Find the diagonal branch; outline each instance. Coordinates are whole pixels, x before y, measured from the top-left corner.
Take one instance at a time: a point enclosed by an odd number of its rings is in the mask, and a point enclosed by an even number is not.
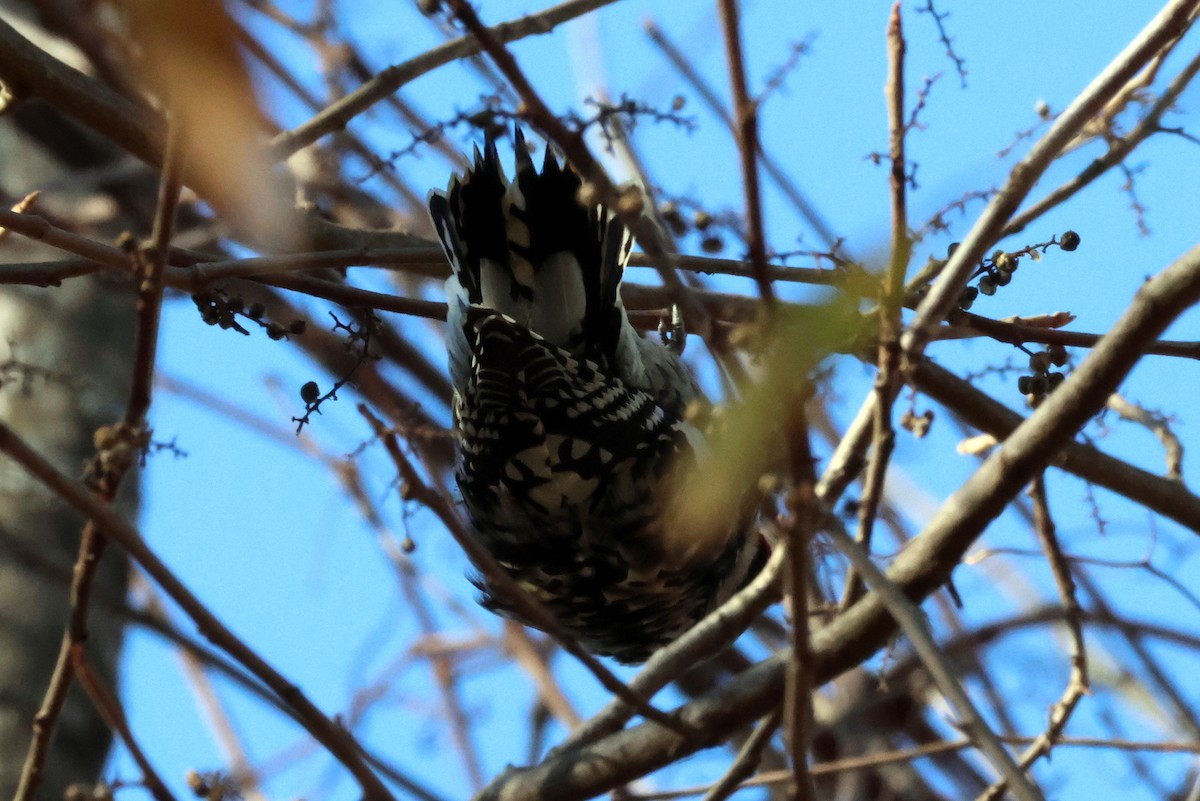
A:
[[[959,723],[969,734],[974,744],[987,758],[1003,779],[1006,786],[1022,801],[1040,801],[1042,794],[1023,774],[1009,753],[975,707],[930,633],[918,606],[905,597],[904,593],[875,566],[866,552],[854,540],[834,526],[827,532],[835,546],[851,561],[857,571],[865,577],[875,597],[880,599],[903,631],[939,690],[959,717]]]
[[[963,239],[937,280],[919,305],[911,326],[903,338],[904,355],[910,364],[915,363],[938,326],[957,302],[961,291],[987,249],[1003,234],[1004,227],[1038,180],[1076,135],[1134,75],[1163,48],[1189,28],[1200,5],[1200,0],[1174,0],[1167,4],[1131,43],[1081,92],[1021,162],[1014,166],[1006,183],[993,197],[970,231]]]
[[[0,422],[0,450],[74,509],[90,519],[92,525],[102,530],[107,538],[118,543],[197,625],[205,637],[235,658],[268,687],[292,710],[310,734],[356,778],[367,801],[391,801],[393,795],[364,762],[359,747],[350,735],[317,708],[298,687],[289,681],[248,645],[227,628],[173,573],[153,552],[135,528],[125,522],[110,505],[70,480],[34,451],[6,425]]]
[[[1181,312],[1200,300],[1200,249],[1198,245],[1144,285],[1114,328],[1080,366],[1009,438],[943,506],[924,530],[896,559],[886,574],[912,601],[920,601],[946,582],[968,548],[1009,501],[1048,462],[1052,461],[1124,378],[1143,351]],[[590,797],[698,751],[701,746],[655,724],[642,724],[566,754],[557,754],[531,768],[510,771],[497,778],[479,797],[477,801],[560,801]],[[677,711],[683,722],[718,736],[766,715],[778,703],[790,654],[787,648]],[[881,599],[872,592],[812,637],[812,669],[815,682],[825,683],[868,658],[895,633],[895,623]]]
[[[1169,84],[1146,114],[1129,133],[1109,143],[1108,151],[1088,164],[1083,170],[1014,217],[1005,225],[1001,236],[1009,236],[1019,232],[1051,209],[1056,207],[1087,186],[1114,166],[1122,163],[1138,146],[1152,135],[1163,130],[1161,121],[1164,114],[1174,106],[1178,98],[1200,71],[1200,53],[1196,54]]]

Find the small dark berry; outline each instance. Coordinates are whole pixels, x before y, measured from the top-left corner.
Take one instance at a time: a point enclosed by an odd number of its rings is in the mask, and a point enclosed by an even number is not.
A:
[[[312,404],[319,398],[320,392],[318,384],[314,381],[307,381],[300,389],[300,395],[302,400],[307,404]]]
[[[978,286],[979,291],[986,296],[991,296],[995,294],[997,286],[994,278],[990,275],[985,275],[980,278]]]
[[[268,324],[266,331],[269,338],[276,341],[281,340],[286,336],[286,330],[282,325],[277,322],[272,322]]]
[[[970,308],[973,303],[977,298],[979,294],[979,288],[972,286],[966,286],[960,294],[959,303],[960,308],[966,310]]]
[[[702,231],[708,228],[714,221],[712,216],[707,212],[703,210],[697,210],[693,217],[693,223],[697,229]]]
[[[1076,250],[1081,241],[1080,235],[1072,230],[1069,230],[1061,235],[1059,243],[1062,250],[1070,252]]]
[[[228,300],[228,307],[230,312],[235,313],[241,313],[245,306],[244,300],[239,296],[234,296]]]
[[[258,302],[255,302],[250,305],[247,311],[247,316],[256,320],[261,319],[265,313],[265,308],[263,304]]]
[[[683,236],[688,230],[688,224],[674,203],[667,201],[660,206],[660,214],[676,236]]]
[[[949,245],[947,249],[947,259],[951,258],[960,246],[960,242],[954,242]]]
[[[1045,395],[1049,388],[1049,382],[1045,375],[1036,375],[1030,377],[1029,389],[1031,394],[1038,396]]]
[[[723,242],[719,237],[713,236],[705,236],[701,242],[701,249],[706,253],[714,254],[722,251],[724,246]]]
[[[1013,273],[1017,268],[1019,260],[1010,254],[1005,252],[1001,252],[995,257],[993,261],[995,268],[999,271],[1006,273]]]
[[[215,309],[211,308],[203,309],[202,316],[202,321],[209,325],[217,325],[221,320],[221,314]]]
[[[405,537],[400,546],[403,553],[408,554],[415,552],[417,545],[410,537]]]
[[[1065,379],[1065,375],[1063,373],[1055,371],[1057,372],[1050,372],[1047,377],[1050,391],[1061,385]]]
[[[288,327],[288,332],[293,335],[303,335],[306,331],[306,320],[293,320]]]
[[[1068,362],[1069,358],[1068,352],[1064,346],[1060,344],[1050,345],[1047,351],[1049,355],[1052,364],[1059,367],[1063,366]]]
[[[998,286],[1006,286],[1012,281],[1012,272],[1010,271],[997,270],[992,276],[994,283]]]
[[[1042,373],[1046,372],[1049,368],[1051,361],[1049,353],[1044,351],[1039,351],[1030,355],[1029,362],[1029,368],[1035,372]]]
[[[1023,395],[1030,395],[1032,376],[1027,375],[1023,375],[1018,378],[1018,391]]]

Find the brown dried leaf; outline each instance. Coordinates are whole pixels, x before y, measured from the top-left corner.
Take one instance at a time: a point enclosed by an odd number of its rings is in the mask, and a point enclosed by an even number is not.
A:
[[[1023,316],[1015,316],[1003,318],[1000,322],[1005,322],[1047,329],[1059,329],[1075,321],[1076,316],[1070,312],[1060,311],[1027,317]]]
[[[277,242],[285,237],[286,202],[266,155],[260,110],[250,76],[237,44],[236,26],[219,0],[189,0],[185,2],[165,2],[161,0],[126,0],[124,4],[133,34],[142,51],[141,77],[165,105],[173,122],[181,126],[187,183],[237,228]]]

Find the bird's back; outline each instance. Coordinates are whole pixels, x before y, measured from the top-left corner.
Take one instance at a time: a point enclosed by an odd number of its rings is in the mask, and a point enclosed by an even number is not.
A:
[[[476,533],[495,558],[591,650],[634,663],[675,638],[744,581],[757,548],[745,548],[746,537],[733,536],[715,556],[695,560],[664,552],[660,516],[665,476],[704,448],[699,432],[684,419],[686,405],[699,393],[685,367],[669,349],[641,338],[629,323],[618,292],[630,240],[624,226],[602,207],[584,207],[578,200],[581,178],[568,166],[562,168],[549,150],[541,173],[535,170],[518,131],[516,177],[509,183],[490,140],[469,172],[429,198],[431,215],[454,271],[447,283],[449,349],[459,450],[458,485]],[[486,605],[507,611],[482,578]]]

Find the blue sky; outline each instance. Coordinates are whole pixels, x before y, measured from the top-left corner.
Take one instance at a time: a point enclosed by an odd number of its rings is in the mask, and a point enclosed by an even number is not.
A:
[[[157,439],[175,439],[187,458],[156,455],[148,466],[141,528],[157,552],[215,612],[330,714],[346,714],[359,687],[395,672],[359,730],[362,738],[452,799],[470,793],[442,718],[428,664],[404,655],[417,629],[387,559],[329,474],[291,435],[299,385],[309,379],[329,381],[296,347],[204,326],[191,303],[182,298],[165,309],[161,359],[163,374],[200,386],[267,419],[281,437],[266,438],[176,392],[158,391],[152,415]],[[1002,180],[1013,160],[996,157],[1018,131],[1034,124],[1038,100],[1059,111],[1154,13],[1153,3],[944,3],[948,27],[969,71],[965,90],[938,43],[931,19],[905,4],[909,88],[941,72],[908,145],[919,166],[910,217],[919,221],[951,199]],[[887,171],[865,158],[887,146],[883,104],[885,3],[744,3],[748,76],[758,88],[798,40],[809,40],[809,52],[762,109],[762,140],[859,258],[879,258],[888,239]],[[697,129],[689,133],[669,124],[640,123],[634,138],[662,188],[717,209],[741,209],[740,180],[732,141],[648,43],[641,25],[653,17],[724,96],[729,91],[712,5],[625,2],[513,49],[555,110],[574,108],[599,84],[661,108],[682,93]],[[1051,213],[1006,245],[1015,248],[1074,228],[1084,241],[1074,254],[1053,251],[1039,264],[1024,263],[1010,290],[980,300],[973,310],[993,318],[1068,310],[1078,315],[1076,330],[1104,331],[1143,281],[1195,242],[1200,201],[1200,147],[1179,137],[1161,136],[1144,145],[1131,159],[1151,236],[1141,237],[1118,174],[1106,175],[1069,207]],[[223,758],[191,696],[176,653],[154,636],[134,629],[128,639],[122,692],[134,729],[169,782],[180,788],[184,769],[219,767]],[[1194,536],[1098,490],[1097,499],[1110,525],[1098,538],[1077,479],[1051,474],[1058,524],[1081,552],[1111,560],[1136,560],[1148,553],[1186,585],[1200,582]],[[429,593],[462,599],[470,616],[438,616],[449,637],[498,630],[498,621],[472,605],[463,556],[427,512],[401,508],[386,460],[372,452],[361,459],[375,499],[398,537],[411,531]],[[488,656],[477,656],[461,690],[469,713],[476,720],[486,776],[526,759],[525,725],[534,690],[519,674]],[[891,488],[911,508],[914,531],[975,465],[953,451],[958,434],[947,417],[927,442],[900,437],[896,464],[909,480]],[[441,41],[437,31],[406,4],[358,0],[338,5],[345,34],[381,68]],[[998,680],[1015,695],[1031,690],[1029,703],[1013,711],[1026,730],[1038,730],[1066,675],[1062,652],[1038,632],[1005,640]],[[1050,595],[1043,563],[1011,556],[956,573],[972,621],[994,618]],[[1200,371],[1191,363],[1152,357],[1136,368],[1127,396],[1180,416],[1177,430],[1187,444],[1195,440],[1189,402],[1200,393]],[[216,686],[256,764],[283,753],[303,740],[288,720],[218,677]],[[403,92],[434,120],[473,106],[486,87],[457,65],[424,76]],[[271,797],[355,798],[354,785],[326,758],[309,758],[279,773],[267,786]],[[1041,774],[1057,799],[1083,798],[1099,787],[1079,774],[1125,770],[1109,752],[1062,749]],[[324,453],[341,458],[369,437],[349,392],[306,431]],[[1130,612],[1196,631],[1200,613],[1163,584],[1140,581]],[[775,251],[820,245],[773,187],[766,184],[767,233]],[[1161,450],[1145,430],[1114,426],[1101,445],[1150,470],[1161,471]],[[1002,345],[935,344],[932,355],[960,373],[1020,356]],[[411,136],[388,114],[378,111],[352,126],[384,153],[407,145]],[[870,386],[870,371],[847,361],[837,366],[838,413],[844,422]],[[286,54],[312,87],[321,87],[303,46],[249,12],[243,18]],[[396,169],[420,191],[447,182],[449,166],[428,155],[399,161]],[[605,701],[589,677],[560,656],[564,685],[585,714]],[[1006,513],[988,530],[986,545],[1036,548],[1020,517]],[[670,782],[687,785],[715,777],[722,761],[701,757],[671,771]],[[949,217],[955,231],[918,245],[914,265],[953,242],[982,206]],[[1073,174],[1102,151],[1094,144],[1050,170],[1034,196]],[[1200,133],[1200,90],[1191,88],[1168,123]],[[264,83],[267,106],[288,127],[306,119],[303,110]],[[1149,707],[1131,737],[1179,736]],[[1010,595],[996,591],[995,571],[1027,571],[1032,581]],[[541,7],[509,1],[482,9],[490,23]],[[1188,758],[1168,755],[1152,763],[1165,782],[1183,775]],[[443,351],[431,328],[418,322],[405,330],[438,359]],[[1023,406],[1011,380],[984,382],[1014,409]],[[1200,319],[1192,312],[1168,336],[1200,340]],[[1169,661],[1180,677],[1199,667],[1195,655],[1178,652]],[[1096,717],[1086,702],[1071,730],[1085,733]],[[1153,798],[1142,786],[1119,786],[1124,799]],[[327,305],[310,303],[312,326],[327,323]],[[114,775],[136,775],[125,754],[113,760]],[[472,136],[459,129],[449,136],[465,148]],[[308,4],[280,3],[303,18]],[[1198,467],[1189,451],[1184,476]],[[380,276],[355,271],[376,287]],[[1194,682],[1181,688],[1196,703]],[[1179,49],[1195,51],[1195,35]]]

